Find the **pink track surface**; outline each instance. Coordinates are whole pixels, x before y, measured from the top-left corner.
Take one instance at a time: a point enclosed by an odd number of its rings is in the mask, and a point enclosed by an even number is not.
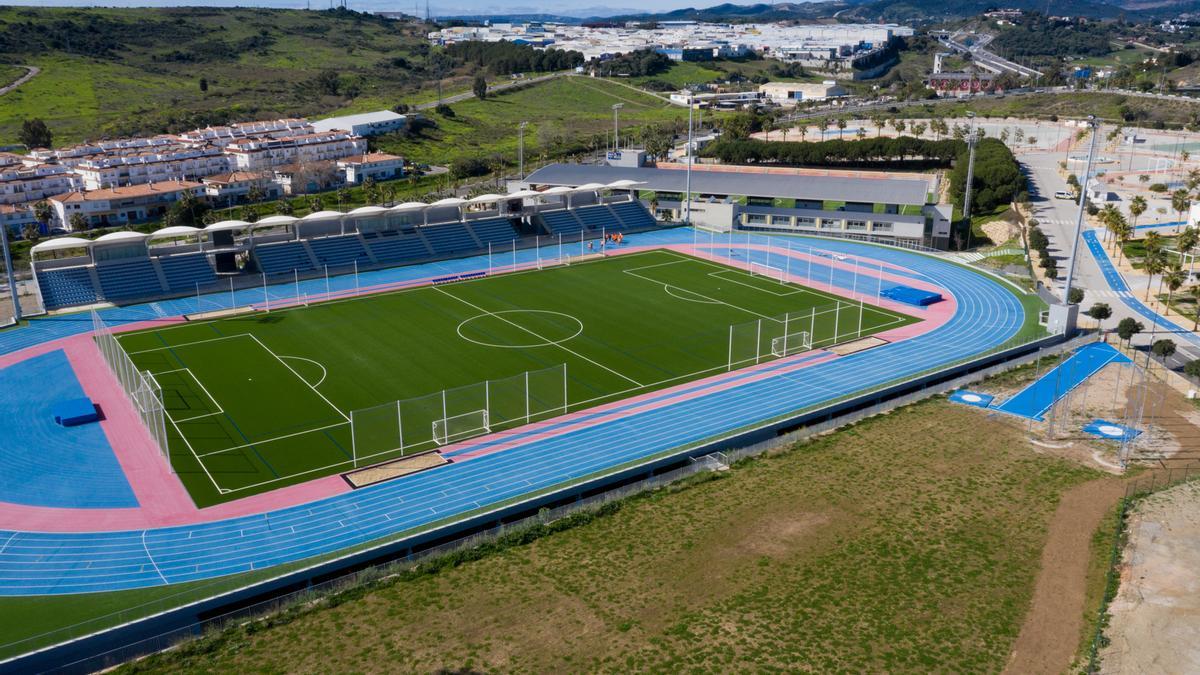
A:
[[[137,508],[74,509],[25,506],[0,501],[0,528],[24,531],[71,532],[141,529],[201,523],[261,513],[327,498],[351,490],[338,474],[200,509],[196,507],[178,479],[172,474],[145,427],[100,355],[89,333],[48,342],[0,357],[0,367],[63,348],[87,396],[98,404],[106,416],[100,425],[138,501]],[[569,433],[628,414],[649,411],[758,380],[782,376],[838,358],[833,353],[821,352],[788,357],[796,363],[782,366],[780,361],[721,374],[614,402],[514,430],[472,439],[442,448],[458,462],[510,449],[540,438]],[[813,289],[919,317],[924,321],[875,334],[891,343],[931,331],[951,318],[958,307],[953,296],[922,311],[884,298],[819,285],[821,280],[811,280]],[[663,248],[729,265],[731,261],[716,255],[726,247],[699,245],[627,246],[609,250],[609,255],[624,255]],[[810,261],[848,271],[855,270],[853,255],[841,260],[771,247],[772,254],[792,256],[793,265]],[[863,273],[870,277],[945,294],[946,290],[924,281],[895,274],[886,270]],[[333,299],[429,284],[432,278],[368,287],[329,295]],[[180,317],[122,325],[121,332],[182,322]],[[498,268],[512,271],[536,267],[532,263]],[[808,282],[794,273],[789,280],[802,285]],[[767,250],[763,245],[753,245],[754,250]],[[273,303],[272,308],[287,304]]]

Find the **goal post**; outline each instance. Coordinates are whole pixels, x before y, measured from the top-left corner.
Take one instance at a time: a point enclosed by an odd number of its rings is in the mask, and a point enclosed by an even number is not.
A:
[[[432,438],[439,446],[448,444],[463,439],[490,433],[491,429],[488,409],[481,409],[433,420],[432,425]]]
[[[812,347],[811,334],[807,331],[796,332],[773,338],[771,344],[771,352],[774,357],[783,357],[810,350]]]
[[[747,268],[751,276],[763,276],[782,283],[786,283],[786,274],[784,268],[752,261],[748,263]]]

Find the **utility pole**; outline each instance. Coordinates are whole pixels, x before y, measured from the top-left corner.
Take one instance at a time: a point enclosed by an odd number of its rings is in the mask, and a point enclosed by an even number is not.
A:
[[[521,121],[518,126],[518,152],[519,178],[523,180],[525,175],[524,168],[524,144],[523,140],[524,136],[524,132],[528,124],[528,121]]]
[[[966,113],[971,122],[970,130],[968,136],[969,156],[965,189],[963,215],[967,223],[967,244],[966,248],[970,250],[973,229],[971,218],[972,195],[973,189],[973,172],[975,157],[976,140],[975,117],[975,113],[970,111]]]
[[[688,121],[688,134],[686,151],[687,155],[686,174],[684,202],[685,216],[684,214],[685,225],[691,226],[690,213],[691,191],[691,178],[693,147],[693,122],[694,100],[692,92],[690,90],[686,92],[688,103],[689,112]]]
[[[8,284],[13,306],[13,312],[14,322],[20,323],[22,317],[20,303],[8,237],[8,229],[6,225],[0,224],[0,247],[2,250]]]
[[[1083,223],[1087,199],[1087,188],[1091,175],[1096,139],[1099,132],[1099,126],[1094,115],[1088,115],[1088,123],[1092,134],[1084,175],[1081,186],[1076,222],[1062,299],[1064,303],[1069,305],[1070,293],[1078,255],[1079,242]]]
[[[613,150],[614,152],[619,151],[619,110],[623,107],[623,103],[617,103],[612,105],[612,109],[614,114],[614,141]]]

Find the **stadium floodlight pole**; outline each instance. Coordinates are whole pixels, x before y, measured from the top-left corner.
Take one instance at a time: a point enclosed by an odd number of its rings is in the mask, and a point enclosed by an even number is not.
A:
[[[266,279],[265,272],[263,272],[262,277],[264,300],[265,311],[268,312],[270,311],[269,295],[268,292]]]
[[[229,277],[230,293],[230,309],[233,309],[236,305],[234,293],[234,281],[232,276]]]
[[[617,103],[612,105],[612,108],[614,116],[614,140],[613,151],[615,152],[619,151],[619,110],[623,107],[623,103]]]
[[[690,217],[691,213],[690,205],[691,199],[691,176],[693,157],[694,140],[693,135],[693,124],[694,98],[692,92],[688,89],[687,96],[689,113],[688,120],[688,134],[686,152],[685,200],[684,205],[684,221],[686,226],[691,227],[692,225]]]
[[[1091,176],[1096,139],[1099,134],[1099,127],[1094,115],[1088,115],[1088,122],[1092,135],[1083,178],[1081,188],[1074,232],[1072,239],[1071,251],[1062,298],[1064,304],[1070,304],[1070,293],[1078,255],[1078,251],[1087,200],[1087,187]]]
[[[525,175],[524,170],[524,132],[528,124],[528,121],[523,121],[518,124],[518,155],[519,177],[522,181]]]
[[[493,253],[492,248],[492,243],[490,240],[488,243],[488,274],[490,277],[493,273],[493,268],[492,257]]]
[[[8,236],[8,229],[6,225],[0,225],[0,247],[2,249],[8,285],[13,307],[13,321],[19,323],[22,317],[19,297],[15,273],[13,267],[11,251]]]
[[[976,142],[975,113],[968,110],[967,115],[971,122],[968,138],[969,157],[968,162],[963,211],[963,215],[967,222],[967,249],[970,249],[972,230],[971,219],[970,215],[972,203],[973,171],[974,167]]]

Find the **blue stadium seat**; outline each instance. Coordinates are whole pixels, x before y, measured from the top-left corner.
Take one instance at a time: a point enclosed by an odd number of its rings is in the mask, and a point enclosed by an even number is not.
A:
[[[593,230],[610,229],[619,226],[617,219],[606,205],[597,205],[576,209],[575,215],[584,225]]]
[[[370,263],[370,258],[357,235],[340,236],[308,240],[309,245],[320,264],[331,267],[348,266],[357,261],[360,265]]]
[[[258,263],[260,270],[268,275],[276,275],[293,272],[293,270],[306,271],[314,269],[312,261],[306,250],[300,242],[285,242],[283,243],[262,245],[254,247],[254,256]]]
[[[403,234],[392,231],[376,234],[364,234],[363,238],[378,262],[396,262],[426,258],[431,255],[429,249],[419,237],[414,234]]]
[[[557,234],[561,233],[565,234],[578,232],[583,229],[583,225],[575,216],[571,211],[565,209],[561,210],[547,211],[540,214],[542,221],[546,226],[551,234]]]
[[[156,271],[148,257],[96,264],[96,270],[102,293],[105,299],[111,301],[121,301],[141,299],[162,295],[164,291]]]
[[[450,254],[476,250],[480,248],[465,225],[458,222],[425,226],[420,228],[426,240],[437,254]]]
[[[173,292],[194,290],[198,286],[203,287],[215,284],[217,280],[213,269],[205,254],[187,254],[185,255],[165,256],[158,258],[159,265],[163,272],[168,284],[168,289]]]
[[[658,225],[656,220],[640,202],[623,202],[610,205],[611,209],[623,224],[625,229],[638,229],[654,227]]]
[[[98,295],[93,283],[89,268],[85,267],[75,267],[62,269],[42,270],[37,271],[37,278],[45,306],[48,310],[77,305],[93,304],[98,301]]]
[[[511,242],[517,235],[510,221],[505,218],[488,218],[475,221],[469,221],[470,227],[485,247],[489,243],[497,244]]]

